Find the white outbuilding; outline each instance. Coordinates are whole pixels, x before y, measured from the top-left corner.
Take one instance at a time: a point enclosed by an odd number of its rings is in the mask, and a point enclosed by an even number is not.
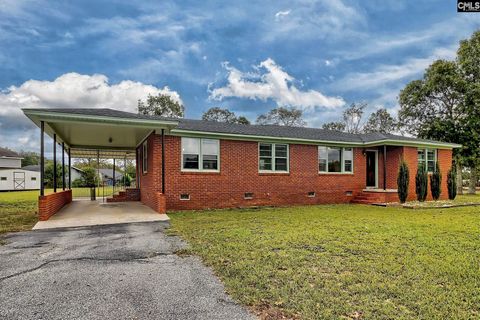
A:
[[[21,166],[21,162],[22,158],[15,152],[5,148],[0,148],[0,191],[32,190],[36,190],[40,189],[40,172],[22,169]]]

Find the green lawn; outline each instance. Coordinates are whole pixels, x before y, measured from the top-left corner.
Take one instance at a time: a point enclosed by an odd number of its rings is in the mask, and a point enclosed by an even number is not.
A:
[[[480,319],[480,208],[473,207],[427,210],[412,210],[356,205],[332,205],[328,206],[187,212],[170,214],[172,225],[171,231],[182,236],[190,245],[186,253],[198,254],[210,266],[223,281],[228,292],[237,300],[250,307],[263,318],[276,319],[282,316],[315,319]]]
[[[8,232],[27,230],[31,229],[37,221],[37,202],[39,194],[38,190],[34,191],[0,192],[0,234]],[[73,188],[73,197],[90,197],[90,192],[89,188]],[[112,187],[105,187],[105,195],[111,195],[112,191]],[[46,189],[46,194],[52,193],[54,189]],[[100,189],[100,196],[102,195],[103,189]]]

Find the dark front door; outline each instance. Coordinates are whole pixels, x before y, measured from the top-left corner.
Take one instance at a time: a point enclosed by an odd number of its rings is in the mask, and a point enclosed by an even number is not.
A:
[[[376,152],[372,151],[366,151],[366,186],[369,187],[376,187],[376,160],[377,162]]]

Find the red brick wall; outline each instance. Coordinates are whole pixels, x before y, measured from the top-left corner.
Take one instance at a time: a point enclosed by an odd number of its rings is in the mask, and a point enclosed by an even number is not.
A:
[[[67,204],[72,202],[72,190],[66,190],[62,191],[43,196],[39,196],[39,209],[38,213],[40,221],[45,221],[47,220],[56,213]]]
[[[172,136],[165,136],[166,149],[166,202],[168,210],[175,210],[272,205],[312,204],[325,203],[339,203],[348,202],[359,192],[364,188],[366,171],[364,157],[360,148],[354,148],[354,174],[318,174],[318,146],[290,144],[290,173],[264,174],[258,172],[258,142],[221,140],[220,145],[220,173],[181,172],[181,138]],[[180,194],[187,193],[191,196],[189,201],[180,200]],[[243,198],[246,192],[254,193],[253,199],[249,200]],[[306,195],[311,191],[315,191],[316,197],[311,198]],[[346,195],[346,191],[353,191],[353,196]]]
[[[415,176],[418,168],[418,164],[417,147],[404,147],[404,158],[408,165],[410,174],[410,179],[408,200],[416,200],[415,185]],[[441,187],[442,191],[440,197],[441,200],[445,200],[448,199],[447,176],[448,171],[452,165],[452,150],[443,150],[439,149],[437,157],[439,163],[440,169],[442,176],[442,183]],[[427,200],[432,200],[430,189],[430,179],[428,185]]]
[[[366,177],[365,156],[363,156],[363,148],[354,148],[354,174],[318,174],[317,146],[311,145],[290,144],[289,149],[290,156],[289,173],[274,173],[266,174],[258,172],[258,143],[249,141],[220,140],[220,173],[181,172],[181,137],[165,136],[165,162],[166,172],[165,183],[166,193],[164,197],[161,193],[161,135],[151,135],[148,139],[148,174],[141,173],[141,145],[139,150],[139,161],[141,193],[141,201],[159,212],[177,210],[275,205],[342,203],[350,202],[354,196],[364,189]],[[415,175],[417,163],[417,148],[388,146],[387,151],[387,189],[395,189],[399,163],[403,154],[409,165],[411,177],[409,199],[415,199]],[[439,158],[442,171],[442,198],[446,198],[446,173],[449,167],[444,163],[451,163],[451,150],[439,150]],[[383,146],[379,149],[379,188],[383,188]],[[185,193],[190,195],[190,200],[180,200],[180,195]],[[243,199],[246,192],[254,193],[253,199]],[[313,190],[317,195],[311,198],[306,195]],[[388,196],[389,200],[396,199],[396,194]],[[347,191],[352,191],[352,196],[346,195]]]

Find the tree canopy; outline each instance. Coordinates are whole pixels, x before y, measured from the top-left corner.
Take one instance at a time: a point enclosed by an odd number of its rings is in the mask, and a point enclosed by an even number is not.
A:
[[[202,116],[202,120],[206,120],[213,121],[230,123],[245,124],[250,124],[250,122],[246,117],[242,116],[238,116],[233,112],[227,109],[218,107],[213,107],[204,112]]]
[[[381,108],[371,114],[363,128],[364,133],[374,132],[387,133],[392,133],[398,130],[398,122],[385,108]]]
[[[184,118],[184,106],[178,102],[173,100],[169,95],[164,94],[160,94],[156,96],[153,96],[149,94],[145,102],[139,99],[137,107],[139,114],[161,116],[165,117],[180,118]]]
[[[303,110],[292,107],[290,108],[284,107],[279,107],[271,110],[265,114],[259,115],[256,120],[256,124],[265,125],[271,124],[275,125],[292,126],[297,126],[301,127],[306,125],[306,123],[303,119]]]

